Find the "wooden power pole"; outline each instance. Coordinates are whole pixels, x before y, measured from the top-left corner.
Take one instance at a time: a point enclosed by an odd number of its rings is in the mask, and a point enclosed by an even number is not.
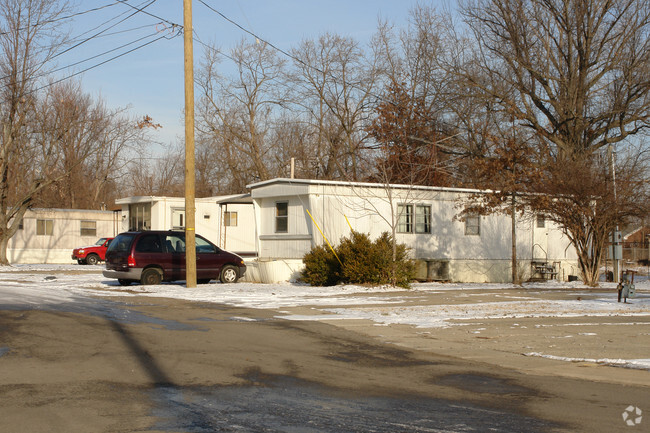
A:
[[[195,230],[195,162],[194,139],[194,85],[193,62],[193,39],[192,16],[192,0],[184,0],[184,54],[185,98],[185,204],[186,264],[186,286],[192,288],[197,286],[196,265]]]

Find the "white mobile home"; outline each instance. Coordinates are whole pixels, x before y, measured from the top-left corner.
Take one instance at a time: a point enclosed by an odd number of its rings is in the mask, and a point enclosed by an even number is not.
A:
[[[9,261],[13,263],[55,263],[59,264],[77,262],[71,259],[72,250],[77,247],[94,244],[100,237],[112,237],[118,233],[121,217],[119,212],[90,210],[40,209],[34,208],[27,211],[24,216],[17,232],[9,241],[7,252]]]
[[[479,191],[451,188],[406,186],[294,179],[274,179],[249,185],[255,211],[256,238],[258,257],[259,279],[266,282],[296,279],[302,267],[302,258],[313,246],[325,243],[323,235],[333,244],[338,244],[341,237],[349,236],[351,229],[368,234],[373,238],[395,227],[398,242],[406,244],[417,264],[419,279],[467,282],[511,282],[511,221],[509,215],[471,216],[462,221],[456,218],[460,211],[459,200]],[[577,273],[577,254],[561,231],[541,216],[530,215],[517,223],[517,250],[520,274],[525,280],[532,277],[565,279]]]
[[[252,201],[248,195],[233,195],[219,197],[199,198],[195,199],[195,231],[222,248],[236,253],[245,257],[255,255],[255,237]],[[122,206],[122,218],[120,226],[120,232],[132,230],[181,230],[185,228],[185,199],[181,197],[141,196],[135,196],[116,200],[116,204]]]

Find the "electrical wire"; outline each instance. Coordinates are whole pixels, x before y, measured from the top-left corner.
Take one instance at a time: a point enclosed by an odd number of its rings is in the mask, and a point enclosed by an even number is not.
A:
[[[56,54],[51,58],[53,59],[62,55],[82,45],[89,41],[94,39],[100,35],[131,18],[136,15],[144,9],[154,4],[158,0],[151,0],[148,4],[141,9],[135,9],[137,10],[124,18],[108,27],[89,37]],[[128,5],[132,7],[134,6]]]
[[[142,37],[122,45],[103,52],[82,60],[58,68],[51,71],[45,72],[35,78],[52,73],[59,72],[59,71],[70,68],[89,61],[103,56],[105,55],[129,46],[154,36],[159,33],[156,32]]]
[[[98,7],[75,13],[65,16],[43,21],[39,21],[32,26],[24,27],[19,28],[18,31],[23,31],[30,27],[34,27],[42,25],[70,19],[79,16],[98,11],[114,6],[123,2],[121,0],[117,0],[114,3]],[[0,32],[0,36],[6,35],[11,32]]]
[[[103,56],[152,37],[161,32],[157,31],[156,32],[139,38],[117,47],[113,48],[79,61],[51,70],[50,70],[31,76],[29,80],[41,78],[55,72],[58,72]],[[54,81],[52,84],[60,82],[68,78],[71,78],[84,72],[95,68],[146,46],[161,39],[173,39],[180,33],[180,29],[177,33],[170,36],[165,35],[161,36],[155,40],[141,45],[114,57],[85,69],[82,71],[70,75],[66,78]],[[45,85],[28,92],[28,94],[44,88],[49,87],[49,85]],[[0,81],[10,77],[8,76],[0,77]],[[8,84],[0,87],[8,87]],[[22,81],[18,81],[19,84]]]
[[[130,7],[136,10],[136,12],[139,12],[154,18],[158,20],[166,23],[170,25],[172,25],[172,27],[178,27],[179,25],[165,19],[161,17],[144,10],[146,8],[150,6],[151,5],[148,5],[143,8],[139,8],[130,4],[127,1],[129,0],[116,0],[120,3]],[[158,0],[153,0],[152,3],[153,3]]]
[[[152,44],[162,39],[171,39],[166,36],[160,36],[160,37],[127,51],[89,67],[77,72],[71,74],[67,76],[51,82],[46,85],[37,88],[27,93],[31,93],[36,92],[53,85],[89,71],[133,52],[140,49]],[[180,33],[175,34],[172,38],[178,36]]]
[[[293,60],[304,67],[315,71],[322,75],[331,77],[337,82],[339,79],[315,66],[309,64],[298,57],[293,55],[254,33],[213,7],[209,5],[203,0],[198,0],[201,4],[221,17],[225,20],[238,28],[256,39],[256,41],[264,43],[283,55]],[[343,80],[343,83],[347,86],[365,92],[372,97],[378,102],[381,102],[396,106],[398,105],[384,96],[371,92],[366,88],[364,88],[356,84]],[[237,62],[233,58],[220,51],[219,52],[220,54],[235,62]],[[424,116],[422,113],[416,112],[417,116]],[[453,137],[459,134],[455,134]]]
[[[123,19],[103,30],[89,37],[84,39],[65,50],[54,55],[51,59],[55,58],[70,51],[91,40],[101,37],[123,33],[151,26],[142,26],[135,28],[109,33],[105,32],[124,22],[138,13],[144,13],[153,17],[157,17],[143,10],[153,4],[158,0],[149,0],[142,2],[140,6],[134,6],[127,3],[123,0],[119,0],[115,3],[91,9],[65,17],[65,19],[104,9],[118,4],[127,5],[136,10]],[[165,35],[87,68],[52,82],[46,85],[30,90],[28,94],[41,90],[50,86],[98,67],[132,52],[145,47],[161,39],[173,39],[182,31],[183,27],[168,20],[160,18],[162,20],[155,25],[166,23],[172,26],[172,31],[179,29],[175,33],[170,36]],[[156,29],[156,33],[145,36],[124,44],[120,46],[90,57],[56,69],[38,74],[29,79],[34,79],[84,63],[134,44],[151,37],[160,32]],[[86,34],[107,24],[125,14],[123,13],[110,19],[81,35]],[[1,80],[8,78],[8,76],[0,77]],[[53,22],[57,20],[49,20]]]
[[[78,35],[77,36],[76,38],[71,41],[73,43],[77,41],[77,40],[81,40],[86,34],[93,32],[98,29],[108,24],[113,21],[118,19],[122,16],[127,14],[127,11],[124,11],[116,16],[111,18],[92,28]],[[104,37],[113,34],[118,33],[120,32],[114,32],[112,33],[101,34],[99,37]],[[141,3],[144,4],[145,2]]]
[[[307,63],[298,57],[293,55],[244,27],[221,12],[208,4],[203,0],[198,0],[201,4],[241,30],[253,37],[259,42],[260,41],[271,47],[278,52],[300,64],[306,68],[313,70],[323,75],[329,76],[336,79],[336,78],[317,67]],[[368,91],[368,90],[350,82],[344,81],[347,86],[366,92],[378,100],[384,100],[385,98],[381,96]]]

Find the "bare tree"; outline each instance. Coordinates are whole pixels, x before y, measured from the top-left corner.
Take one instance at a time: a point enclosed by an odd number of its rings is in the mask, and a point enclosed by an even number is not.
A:
[[[253,43],[242,41],[230,51],[229,57],[236,63],[236,73],[229,77],[220,76],[217,72],[219,51],[215,48],[207,48],[206,59],[198,76],[198,83],[202,90],[198,116],[200,122],[197,127],[201,145],[216,146],[219,150],[220,157],[232,179],[232,190],[243,191],[248,182],[256,180],[265,180],[270,178],[269,156],[274,144],[269,139],[274,120],[283,106],[283,99],[281,82],[285,61],[277,56],[275,51],[263,42]]]
[[[531,196],[528,202],[533,208],[541,212],[552,210],[545,215],[559,225],[575,247],[578,254],[580,270],[586,284],[597,285],[601,261],[604,255],[608,237],[614,226],[627,224],[632,219],[647,215],[650,210],[649,204],[647,151],[640,151],[636,148],[630,148],[613,163],[606,151],[602,151],[598,157],[581,159],[550,157],[547,169],[543,170],[540,179],[540,187],[548,194]],[[616,172],[613,177],[612,166]]]
[[[553,1],[539,0],[515,1],[477,0],[464,2],[461,11],[477,43],[476,49],[466,63],[455,65],[471,85],[496,100],[526,128],[530,128],[561,152],[571,155],[593,152],[611,143],[618,143],[647,128],[650,117],[647,82],[650,76],[650,40],[646,37],[650,23],[650,9],[644,0],[585,0]]]
[[[103,207],[120,197],[115,196],[120,179],[128,163],[137,155],[142,154],[144,146],[148,143],[147,129],[126,113],[124,109],[119,108],[105,111],[105,128],[99,138],[99,145],[100,149],[83,163],[85,171],[90,174],[86,179],[86,184],[91,193],[89,201],[84,207],[89,208]]]
[[[606,175],[599,162],[604,147],[615,143],[630,149],[631,137],[647,129],[650,123],[650,41],[647,36],[650,25],[650,10],[646,1],[634,0],[525,0],[470,0],[462,3],[459,11],[470,32],[454,39],[455,52],[446,57],[448,70],[458,79],[456,88],[470,94],[475,105],[486,107],[514,120],[516,128],[533,132],[540,156],[538,169],[546,181],[521,187],[530,191],[557,195],[565,200],[535,200],[528,204],[561,224],[577,250],[584,279],[587,284],[597,284],[599,247],[615,224],[630,215],[635,206],[621,207],[621,195],[614,215],[604,211],[609,197],[599,181]],[[565,195],[575,195],[581,206],[560,206],[568,200]],[[583,185],[592,185],[591,191],[584,189]],[[568,224],[579,218],[579,224]],[[601,213],[592,211],[602,206]],[[576,169],[584,170],[577,176]]]
[[[32,137],[43,142],[48,142],[57,158],[54,165],[48,168],[50,178],[61,178],[58,182],[42,189],[34,198],[33,203],[38,206],[97,209],[109,202],[106,186],[115,182],[120,170],[125,154],[143,141],[144,131],[138,127],[135,121],[125,116],[122,109],[108,110],[101,100],[94,101],[88,94],[84,94],[79,83],[71,80],[51,85],[42,92],[44,100],[33,113],[35,130]]]
[[[377,58],[373,55],[366,55],[358,42],[353,39],[331,34],[325,34],[316,41],[306,40],[291,52],[295,59],[290,81],[296,86],[296,94],[293,99],[306,124],[310,125],[311,133],[309,152],[312,156],[310,162],[312,175],[325,179],[337,179],[358,180],[363,178],[369,167],[364,148],[368,138],[364,131],[369,119],[378,77]]]
[[[126,189],[133,195],[160,196],[171,196],[182,197],[184,194],[184,166],[183,149],[173,148],[167,150],[164,154],[156,156],[144,156],[131,160],[127,166]]]
[[[55,2],[48,0],[1,0],[0,5],[0,124],[2,128],[2,141],[0,145],[0,264],[8,264],[6,253],[7,243],[16,231],[23,216],[37,192],[60,178],[50,171],[52,160],[56,155],[55,142],[34,139],[31,133],[35,126],[32,114],[39,106],[36,90],[39,77],[46,73],[45,69],[65,39],[65,35],[59,31],[62,16],[68,7],[67,2]]]

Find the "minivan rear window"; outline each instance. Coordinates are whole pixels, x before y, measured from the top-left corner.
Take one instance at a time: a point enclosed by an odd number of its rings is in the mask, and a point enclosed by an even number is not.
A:
[[[161,253],[162,249],[159,235],[155,233],[142,235],[138,240],[135,249],[136,252],[155,253]]]
[[[135,238],[135,234],[124,233],[126,234],[120,234],[116,237],[113,240],[108,247],[107,252],[129,252],[132,243],[134,238]]]

